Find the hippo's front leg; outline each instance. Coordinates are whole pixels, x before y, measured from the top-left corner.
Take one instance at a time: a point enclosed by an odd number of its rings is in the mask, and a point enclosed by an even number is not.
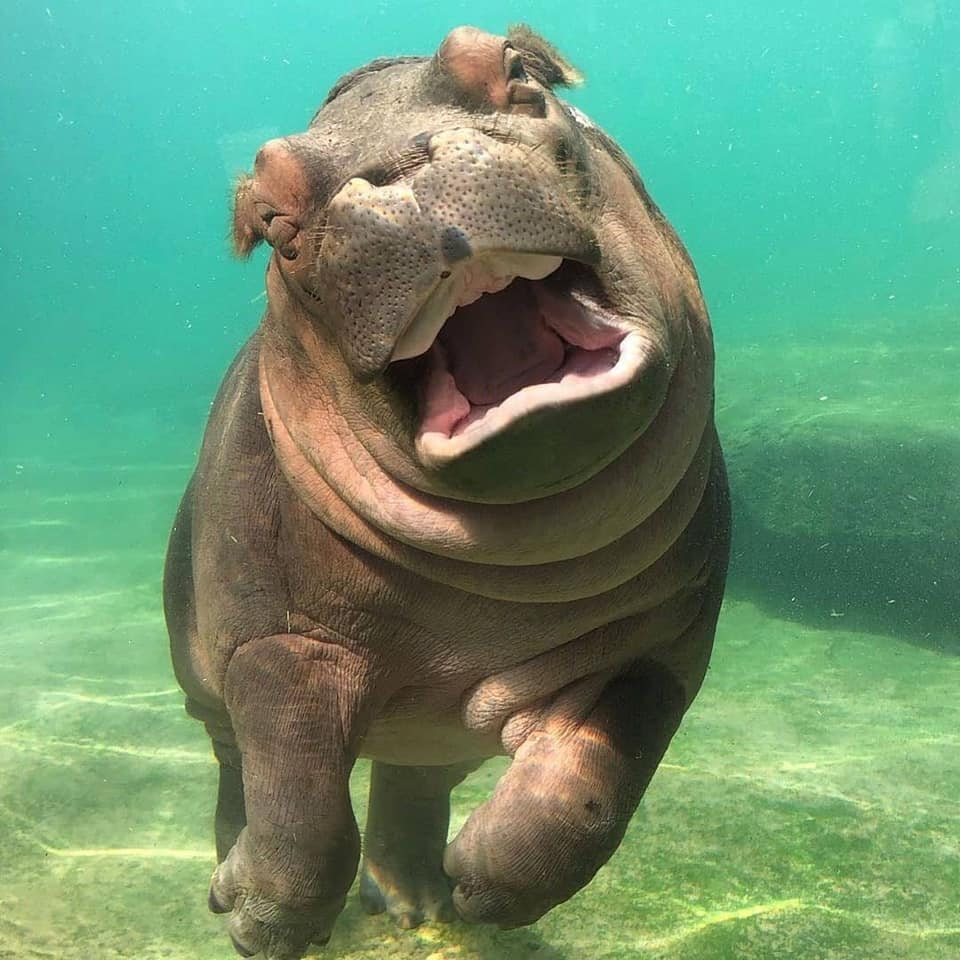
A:
[[[247,822],[229,853],[214,873],[210,893],[211,907],[219,912],[232,912],[228,930],[239,953],[248,957],[262,951],[269,960],[298,960],[312,942],[326,943],[356,872],[360,850],[359,834],[350,803],[348,783],[369,675],[365,663],[342,647],[294,635],[277,635],[249,642],[236,651],[226,673],[225,698],[242,757],[244,794]]]
[[[606,686],[586,716],[577,717],[562,696],[533,723],[490,800],[475,810],[444,855],[444,869],[454,882],[454,906],[463,919],[509,927],[529,924],[582,888],[614,852],[685,711],[699,687],[706,669],[719,602],[718,591],[696,620],[659,658],[640,661]]]

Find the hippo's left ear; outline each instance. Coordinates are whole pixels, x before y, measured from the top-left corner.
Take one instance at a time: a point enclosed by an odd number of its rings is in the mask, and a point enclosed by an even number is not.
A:
[[[507,34],[508,41],[519,53],[526,71],[542,84],[549,87],[578,85],[583,82],[583,76],[555,47],[525,24],[518,24],[510,27]]]
[[[263,222],[255,207],[253,196],[254,177],[244,174],[238,178],[235,190],[232,223],[232,236],[234,251],[241,258],[247,258],[253,249],[264,239]]]

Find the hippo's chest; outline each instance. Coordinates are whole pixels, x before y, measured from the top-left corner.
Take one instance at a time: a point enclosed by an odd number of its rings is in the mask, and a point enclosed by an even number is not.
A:
[[[530,700],[552,695],[561,686],[599,670],[591,655],[593,638],[604,639],[607,624],[624,622],[643,611],[645,592],[628,584],[598,596],[557,603],[512,602],[480,596],[433,581],[371,555],[319,526],[300,525],[297,544],[290,544],[286,572],[298,629],[348,646],[373,661],[382,695],[377,697],[360,748],[361,754],[396,763],[417,764],[449,763],[501,753],[498,724],[480,728],[465,717],[465,704],[479,686],[521,668],[546,675],[563,659],[562,683],[552,689],[549,682]],[[607,657],[617,641],[608,642]]]
[[[330,533],[318,522],[308,542],[302,539],[285,565],[293,609],[306,618],[318,636],[326,630],[330,638],[371,654],[406,685],[415,683],[459,693],[486,676],[528,660],[642,609],[647,598],[629,583],[614,590],[581,599],[558,602],[519,602],[487,597],[432,580],[371,554]]]
[[[415,583],[401,570],[391,570],[377,582],[365,577],[353,587],[339,579],[327,587],[337,591],[315,606],[308,603],[317,636],[325,634],[366,653],[376,662],[383,694],[377,698],[359,754],[393,763],[412,764],[437,764],[490,756],[502,752],[497,734],[473,730],[464,721],[462,707],[471,690],[489,678],[562,646],[581,619],[574,616],[562,630],[542,611],[466,595],[428,583]]]

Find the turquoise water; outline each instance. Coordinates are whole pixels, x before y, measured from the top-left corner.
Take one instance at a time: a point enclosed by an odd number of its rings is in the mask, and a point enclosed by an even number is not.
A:
[[[0,44],[2,167],[3,414],[0,430],[0,856],[0,958],[229,957],[221,921],[205,912],[215,774],[203,728],[184,717],[167,660],[158,589],[166,534],[218,379],[262,310],[262,260],[232,262],[226,242],[230,184],[265,138],[302,129],[336,77],[376,55],[431,52],[451,27],[466,21],[496,32],[521,18],[553,40],[589,78],[570,98],[624,145],[696,260],[718,340],[718,417],[730,464],[737,518],[733,569],[710,676],[618,853],[587,890],[528,930],[505,933],[454,926],[403,932],[349,904],[329,950],[341,957],[725,960],[729,958],[960,958],[960,324],[960,6],[933,0],[810,5],[611,3],[585,9],[543,4],[101,4],[8,3]],[[460,790],[454,825],[489,788],[502,765],[489,764]],[[360,813],[366,770],[357,770]]]

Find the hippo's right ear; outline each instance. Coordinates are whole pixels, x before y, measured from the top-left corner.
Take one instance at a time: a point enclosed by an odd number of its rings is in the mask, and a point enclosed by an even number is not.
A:
[[[528,72],[543,84],[550,87],[580,85],[583,81],[583,76],[555,47],[525,24],[515,24],[508,29],[507,37],[510,42],[519,52]]]
[[[265,237],[263,222],[256,209],[253,197],[254,178],[243,173],[237,180],[233,205],[232,236],[234,251],[240,258],[247,258],[251,252]]]

